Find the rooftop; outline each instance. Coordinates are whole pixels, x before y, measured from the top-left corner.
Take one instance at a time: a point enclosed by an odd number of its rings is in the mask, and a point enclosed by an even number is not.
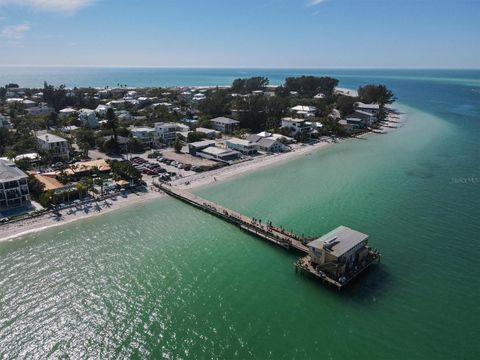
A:
[[[227,142],[238,145],[244,146],[248,146],[252,145],[252,142],[248,140],[236,138],[231,138],[227,140]]]
[[[316,111],[316,107],[312,106],[308,106],[298,105],[296,106],[291,108],[292,111],[312,112],[314,112]]]
[[[27,175],[13,164],[9,161],[1,160],[0,158],[0,182],[4,182],[17,180],[28,177],[27,176]]]
[[[282,118],[282,121],[287,121],[297,123],[301,123],[305,122],[305,119],[301,119],[288,117],[286,118]]]
[[[357,245],[368,239],[368,235],[362,233],[344,226],[340,226],[335,229],[308,244],[309,247],[313,247],[324,250],[336,257],[340,257]]]
[[[229,118],[223,117],[218,117],[210,120],[211,122],[215,122],[225,124],[239,124],[240,122]]]
[[[379,104],[367,104],[360,102],[357,103],[357,108],[369,109],[374,110],[379,110]]]
[[[238,154],[238,152],[236,151],[223,149],[215,146],[211,146],[202,150],[203,153],[214,156],[219,156],[221,155],[226,156],[232,154]]]
[[[59,136],[49,133],[43,133],[45,134],[37,135],[37,138],[45,142],[49,143],[66,142],[67,140]]]
[[[367,111],[360,110],[356,109],[358,110],[355,110],[355,113],[362,114],[360,115],[372,116],[372,113]]]
[[[155,132],[155,130],[154,128],[146,127],[131,127],[130,130],[132,132]]]
[[[219,133],[219,132],[213,129],[203,128],[204,127],[199,127],[195,129],[197,130],[195,131],[207,134],[212,133]]]
[[[215,145],[215,141],[211,140],[202,140],[204,141],[199,141],[191,143],[188,145],[195,147],[201,147]]]

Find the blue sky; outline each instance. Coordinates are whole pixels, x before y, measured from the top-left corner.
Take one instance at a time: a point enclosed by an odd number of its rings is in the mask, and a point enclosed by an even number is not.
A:
[[[47,65],[229,67],[333,67],[480,68],[480,0],[0,0],[0,64]]]

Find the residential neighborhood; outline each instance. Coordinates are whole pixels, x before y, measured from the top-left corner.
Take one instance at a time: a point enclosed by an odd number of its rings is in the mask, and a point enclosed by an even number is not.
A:
[[[231,87],[200,87],[132,88],[121,86],[114,88],[70,88],[45,84],[43,89],[22,88],[16,84],[7,84],[0,93],[0,118],[2,171],[0,181],[8,191],[4,193],[9,216],[15,213],[11,208],[18,205],[18,215],[26,212],[65,206],[73,201],[105,196],[109,192],[151,184],[154,178],[167,182],[180,181],[187,183],[196,174],[291,152],[302,147],[343,137],[356,136],[367,131],[381,132],[382,126],[394,126],[392,122],[385,121],[390,110],[386,106],[393,96],[387,89],[368,86],[353,92],[335,88],[339,81],[329,78],[301,77],[287,78],[283,86],[269,86],[267,78],[253,78],[234,82]],[[388,99],[382,103],[360,101],[379,91]],[[28,186],[36,189],[28,193]]]

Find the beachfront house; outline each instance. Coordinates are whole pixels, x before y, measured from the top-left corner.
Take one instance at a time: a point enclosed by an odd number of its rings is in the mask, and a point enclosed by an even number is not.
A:
[[[377,116],[373,113],[369,111],[360,110],[356,109],[354,113],[351,117],[361,119],[364,124],[364,126],[370,126],[376,122],[377,120]]]
[[[28,176],[22,171],[15,166],[15,164],[7,160],[0,160],[0,213],[4,216],[5,212],[17,208],[24,206],[30,206],[30,197],[28,183]]]
[[[64,161],[69,159],[69,149],[67,140],[59,136],[47,132],[42,134],[37,135],[37,141],[40,148],[42,150],[49,153],[53,161]]]
[[[368,235],[362,233],[344,226],[340,226],[325,235],[307,244],[310,258],[313,263],[317,265],[323,271],[337,278],[349,272],[367,256],[369,251],[368,245]]]
[[[342,125],[351,125],[349,126],[353,129],[360,129],[365,128],[366,124],[364,120],[360,118],[355,117],[351,116],[353,117],[347,117],[344,121],[340,121],[338,122]]]
[[[286,117],[287,118],[282,118],[281,123],[281,127],[289,129],[292,135],[293,136],[294,136],[301,132],[309,132],[311,129],[306,122],[305,119]]]
[[[239,128],[240,123],[239,121],[224,117],[216,117],[218,118],[211,119],[210,122],[212,128],[218,131],[228,134],[233,132]]]
[[[97,128],[99,125],[98,121],[97,116],[94,110],[88,109],[81,109],[79,112],[78,120],[85,126],[91,128]]]
[[[273,153],[284,152],[289,151],[289,148],[285,145],[277,138],[273,137],[273,134],[265,132],[265,136],[258,134],[253,134],[248,136],[247,139],[251,142],[256,144],[258,151]]]
[[[342,119],[338,121],[338,124],[342,126],[342,127],[347,133],[351,133],[354,129],[355,128],[354,125],[348,123],[346,119]]]
[[[366,104],[362,102],[357,102],[355,105],[355,109],[363,111],[368,112],[374,115],[378,115],[380,109],[380,105],[378,104]]]
[[[252,142],[248,140],[236,138],[231,138],[225,141],[225,145],[230,149],[238,151],[245,155],[253,155],[257,153],[258,148],[255,142]]]
[[[151,147],[154,142],[156,134],[156,130],[155,128],[147,127],[132,127],[129,129],[133,138],[137,139],[145,146]]]

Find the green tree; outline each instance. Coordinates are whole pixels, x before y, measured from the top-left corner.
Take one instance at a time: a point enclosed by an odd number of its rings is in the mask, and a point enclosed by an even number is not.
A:
[[[5,153],[6,157],[10,160],[13,160],[17,155],[17,154],[14,150],[10,150]]]
[[[332,98],[335,88],[338,84],[339,80],[329,77],[302,76],[300,77],[290,77],[286,78],[283,91],[289,93],[292,91],[298,92],[301,96],[312,97],[318,93],[323,93],[327,99]]]
[[[128,142],[128,148],[129,152],[136,153],[140,153],[144,151],[144,147],[143,143],[139,140],[135,138],[131,137]]]
[[[217,117],[226,115],[229,111],[230,107],[230,102],[231,98],[226,90],[220,89],[215,89],[210,92],[206,99],[202,101],[199,105],[199,109],[202,114],[212,117]]]
[[[362,87],[359,87],[358,92],[360,101],[369,104],[374,103],[378,103],[383,108],[386,104],[390,104],[394,102],[396,98],[392,91],[388,89],[385,85],[374,85],[370,84]]]
[[[181,150],[183,146],[182,140],[178,137],[177,137],[174,142],[173,145],[175,152],[179,153]]]
[[[28,185],[31,196],[36,200],[39,200],[41,195],[44,191],[45,185],[41,182],[34,177],[36,176],[30,175],[29,174],[28,181]]]
[[[265,77],[250,77],[252,78],[236,79],[234,80],[231,86],[231,91],[234,93],[247,94],[257,90],[264,90],[269,83],[269,79]]]
[[[188,133],[187,138],[187,142],[190,143],[198,141],[203,140],[205,136],[204,134],[196,131],[192,131]]]
[[[355,102],[359,101],[358,100],[358,99],[359,98],[342,95],[338,95],[337,98],[336,103],[336,107],[340,112],[342,117],[344,117],[353,113],[355,109]]]

